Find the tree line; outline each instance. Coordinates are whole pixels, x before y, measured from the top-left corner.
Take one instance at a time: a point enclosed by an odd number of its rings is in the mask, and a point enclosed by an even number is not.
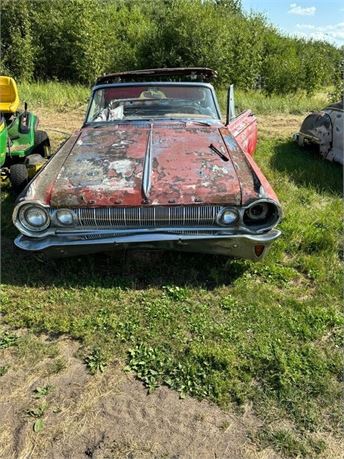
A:
[[[218,70],[217,85],[224,86],[233,83],[243,89],[261,89],[267,92],[284,94],[301,90],[311,92],[320,87],[339,84],[341,76],[340,69],[344,51],[324,41],[307,40],[283,35],[260,14],[243,12],[240,0],[53,0],[2,0],[0,8],[1,20],[1,73],[9,74],[21,81],[44,80],[54,80],[90,84],[102,73],[141,68],[191,66],[206,66]]]

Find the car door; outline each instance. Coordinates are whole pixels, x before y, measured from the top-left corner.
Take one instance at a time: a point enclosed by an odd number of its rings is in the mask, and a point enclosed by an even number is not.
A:
[[[227,115],[226,126],[228,129],[236,139],[243,151],[248,154],[253,155],[255,151],[257,142],[257,120],[251,110],[247,110],[236,116],[234,105],[234,88],[232,84],[228,89]]]

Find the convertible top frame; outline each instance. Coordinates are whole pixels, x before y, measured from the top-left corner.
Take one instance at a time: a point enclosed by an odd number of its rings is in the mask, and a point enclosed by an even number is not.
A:
[[[160,78],[164,81],[181,81],[182,76],[184,82],[186,78],[192,81],[198,81],[207,82],[211,81],[217,77],[217,72],[209,68],[195,67],[189,67],[187,68],[164,68],[150,69],[136,70],[114,73],[103,75],[96,80],[96,85],[103,84],[136,81],[151,81],[152,79],[157,82]]]

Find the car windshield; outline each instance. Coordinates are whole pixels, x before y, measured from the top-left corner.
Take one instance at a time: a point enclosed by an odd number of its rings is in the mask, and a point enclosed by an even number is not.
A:
[[[219,117],[212,92],[210,88],[202,86],[170,85],[157,85],[111,86],[99,89],[94,92],[87,118],[87,122],[102,122],[120,120],[124,120],[160,118],[208,118],[219,119]]]

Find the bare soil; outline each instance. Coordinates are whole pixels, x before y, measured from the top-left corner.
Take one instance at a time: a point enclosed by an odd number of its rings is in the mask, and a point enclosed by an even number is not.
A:
[[[85,114],[85,107],[66,112],[57,112],[42,108],[34,109],[40,121],[39,128],[48,132],[52,146],[52,151],[55,151],[61,143],[65,140],[75,131],[81,127]]]
[[[273,136],[274,137],[290,137],[300,129],[301,123],[305,117],[305,115],[300,115],[281,114],[277,115],[257,115],[258,129],[258,136],[266,138]]]
[[[74,458],[129,458],[133,459],[156,458],[183,458],[275,459],[279,457],[270,448],[258,452],[247,436],[259,428],[259,423],[248,406],[245,413],[239,415],[229,410],[224,411],[210,403],[189,398],[180,399],[177,393],[163,386],[149,395],[143,385],[121,369],[120,364],[115,361],[107,367],[105,372],[93,376],[88,373],[81,359],[76,356],[80,344],[64,336],[54,340],[34,337],[36,348],[46,346],[45,357],[33,362],[30,356],[20,353],[14,348],[0,351],[0,360],[11,368],[1,377],[0,396],[0,458]],[[31,413],[43,406],[43,426],[41,431],[34,432],[34,424],[37,418]],[[36,399],[35,388],[50,386],[49,394]],[[54,373],[58,360],[65,367]]]

